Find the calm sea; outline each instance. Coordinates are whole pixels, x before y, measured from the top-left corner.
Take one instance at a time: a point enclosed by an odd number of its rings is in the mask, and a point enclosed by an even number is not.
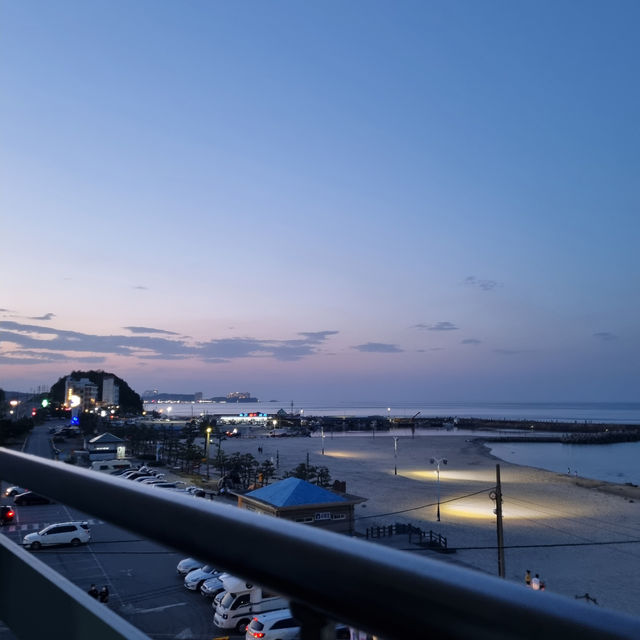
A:
[[[513,420],[542,420],[618,424],[640,424],[640,403],[435,403],[407,402],[401,403],[355,402],[338,404],[259,402],[243,404],[206,403],[192,404],[145,404],[145,410],[162,409],[165,414],[170,406],[170,415],[184,417],[217,414],[230,415],[245,412],[261,412],[273,414],[282,409],[309,416],[320,415],[343,416],[371,416],[410,417],[419,412],[422,417],[470,417]],[[640,443],[620,443],[604,445],[567,445],[556,443],[495,443],[491,448],[493,455],[505,461],[562,473],[576,473],[584,477],[619,483],[629,482],[640,485]],[[464,435],[463,430],[455,430],[449,435]]]
[[[390,403],[370,402],[351,402],[328,404],[306,402],[298,403],[272,401],[252,403],[182,403],[163,404],[145,403],[145,410],[162,409],[166,412],[170,408],[170,414],[174,416],[197,416],[201,414],[232,414],[244,412],[261,412],[273,414],[282,409],[288,412],[301,413],[305,416],[323,415],[330,416],[371,416],[410,417],[419,412],[422,417],[469,417],[499,419],[538,420],[589,422],[605,422],[611,424],[640,424],[640,403],[471,403],[459,402],[439,403],[417,402]]]

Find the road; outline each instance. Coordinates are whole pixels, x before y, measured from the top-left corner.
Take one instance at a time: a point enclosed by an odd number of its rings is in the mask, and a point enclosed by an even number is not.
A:
[[[201,640],[227,635],[214,625],[211,601],[194,592],[187,591],[175,569],[183,554],[139,537],[129,532],[62,504],[57,503],[48,505],[16,506],[16,523],[1,528],[0,532],[19,544],[26,533],[38,530],[49,524],[73,520],[89,521],[92,539],[89,544],[78,548],[60,547],[38,550],[37,557],[85,591],[94,583],[100,588],[106,584],[110,592],[109,607],[150,636],[157,639],[174,638]],[[52,457],[48,429],[55,423],[34,427],[24,452],[48,458]],[[7,640],[12,637],[9,632],[0,628],[0,639]],[[3,504],[11,504],[11,498],[3,498]],[[3,494],[8,483],[2,481]]]

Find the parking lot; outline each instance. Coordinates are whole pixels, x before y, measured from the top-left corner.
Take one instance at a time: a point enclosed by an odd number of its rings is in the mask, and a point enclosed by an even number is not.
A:
[[[99,588],[107,585],[110,595],[107,606],[153,638],[209,639],[229,635],[214,626],[211,601],[196,592],[185,590],[182,577],[177,574],[176,567],[184,555],[138,536],[62,504],[54,503],[43,505],[15,506],[16,517],[13,522],[0,528],[0,533],[20,545],[25,535],[54,523],[72,521],[88,521],[91,534],[91,542],[75,547],[67,546],[45,547],[32,553],[56,571],[87,592],[93,583]],[[24,451],[41,455],[49,449],[47,427],[36,427]],[[2,504],[13,505],[13,498],[3,496],[8,482],[2,481]],[[0,638],[7,640],[13,636],[5,629],[0,628]]]

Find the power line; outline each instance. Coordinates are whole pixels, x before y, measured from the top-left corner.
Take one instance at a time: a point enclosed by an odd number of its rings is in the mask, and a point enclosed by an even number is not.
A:
[[[353,519],[358,520],[383,517],[387,516],[400,514],[435,506],[439,503],[430,503],[402,510],[379,514],[363,516],[359,516]],[[489,492],[496,487],[489,487],[479,491],[461,496],[456,497],[445,500],[441,500],[439,504],[445,504]]]

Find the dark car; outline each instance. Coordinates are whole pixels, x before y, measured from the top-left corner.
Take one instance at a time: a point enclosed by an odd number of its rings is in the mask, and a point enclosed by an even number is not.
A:
[[[8,497],[13,497],[16,495],[26,492],[28,490],[17,486],[10,486],[5,490],[4,495]]]
[[[13,522],[15,517],[15,512],[13,508],[7,505],[2,505],[0,508],[0,526]]]
[[[19,505],[51,504],[49,503],[53,502],[48,498],[34,493],[30,491],[24,492],[26,493],[19,494],[14,497],[14,504]]]

